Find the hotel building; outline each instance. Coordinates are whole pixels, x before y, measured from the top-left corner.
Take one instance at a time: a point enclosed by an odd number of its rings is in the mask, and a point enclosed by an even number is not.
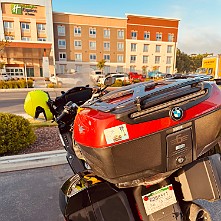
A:
[[[52,5],[50,0],[40,0],[36,1],[32,0],[0,0],[1,4],[0,15],[0,39],[6,39],[10,42],[1,53],[0,61],[5,63],[5,71],[12,76],[47,77],[55,74],[61,74],[70,73],[76,71],[80,73],[88,70],[97,69],[96,64],[103,59],[106,61],[104,71],[105,73],[114,72],[124,72],[135,71],[140,73],[157,69],[162,72],[167,73],[174,73],[175,68],[176,48],[179,20],[177,19],[128,14],[123,18],[69,13],[57,12],[52,12]]]
[[[55,43],[56,73],[66,73],[75,70],[79,72],[89,68],[96,69],[96,63],[102,59],[106,60],[104,73],[115,72],[123,72],[136,71],[140,73],[146,71],[146,72],[155,69],[165,73],[173,73],[175,68],[176,48],[179,20],[175,19],[164,18],[135,15],[126,15],[126,18],[119,18],[100,16],[85,15],[53,12],[54,31]]]
[[[0,40],[5,39],[9,41],[9,43],[1,53],[1,62],[5,62],[5,71],[13,77],[19,76],[38,77],[43,76],[47,77],[54,73],[55,66],[54,53],[54,38],[53,33],[52,6],[50,0],[19,0],[15,1],[11,0],[1,0],[0,17]]]

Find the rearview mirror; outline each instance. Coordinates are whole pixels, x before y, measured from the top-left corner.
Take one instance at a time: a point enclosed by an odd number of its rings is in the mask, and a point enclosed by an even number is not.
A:
[[[115,83],[115,80],[117,80],[113,77],[107,77],[104,82],[105,87],[106,86],[110,86]]]

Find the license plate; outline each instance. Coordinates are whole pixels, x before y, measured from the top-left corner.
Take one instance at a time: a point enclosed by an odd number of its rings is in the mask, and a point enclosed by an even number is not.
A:
[[[147,215],[149,215],[160,210],[165,208],[177,202],[176,199],[173,188],[172,184],[169,185],[164,187],[163,187],[157,190],[142,196],[142,198],[146,212]]]

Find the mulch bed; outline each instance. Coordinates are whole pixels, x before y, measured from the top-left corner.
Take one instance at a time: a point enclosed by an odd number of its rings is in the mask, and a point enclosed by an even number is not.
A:
[[[26,154],[39,152],[56,150],[60,150],[64,149],[59,136],[59,131],[57,126],[49,126],[47,127],[39,127],[35,129],[35,133],[37,138],[35,142],[27,148],[17,153],[18,154]]]

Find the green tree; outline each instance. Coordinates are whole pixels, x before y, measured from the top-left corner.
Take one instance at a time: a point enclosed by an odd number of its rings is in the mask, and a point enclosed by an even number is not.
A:
[[[0,40],[0,51],[1,53],[8,44],[9,46],[9,41],[7,40]]]
[[[188,55],[180,50],[181,49],[177,49],[176,60],[176,65],[177,71],[178,73],[182,73],[195,72],[197,68],[201,67],[202,65],[202,60],[205,56],[206,57],[211,54],[206,53],[204,54]]]
[[[191,68],[190,68],[192,65],[192,61],[188,55],[183,52],[182,53],[180,49],[177,49],[176,58],[176,64],[177,72],[180,73],[186,73],[190,72]]]
[[[97,63],[97,67],[99,70],[103,70],[105,66],[106,61],[103,59]]]

